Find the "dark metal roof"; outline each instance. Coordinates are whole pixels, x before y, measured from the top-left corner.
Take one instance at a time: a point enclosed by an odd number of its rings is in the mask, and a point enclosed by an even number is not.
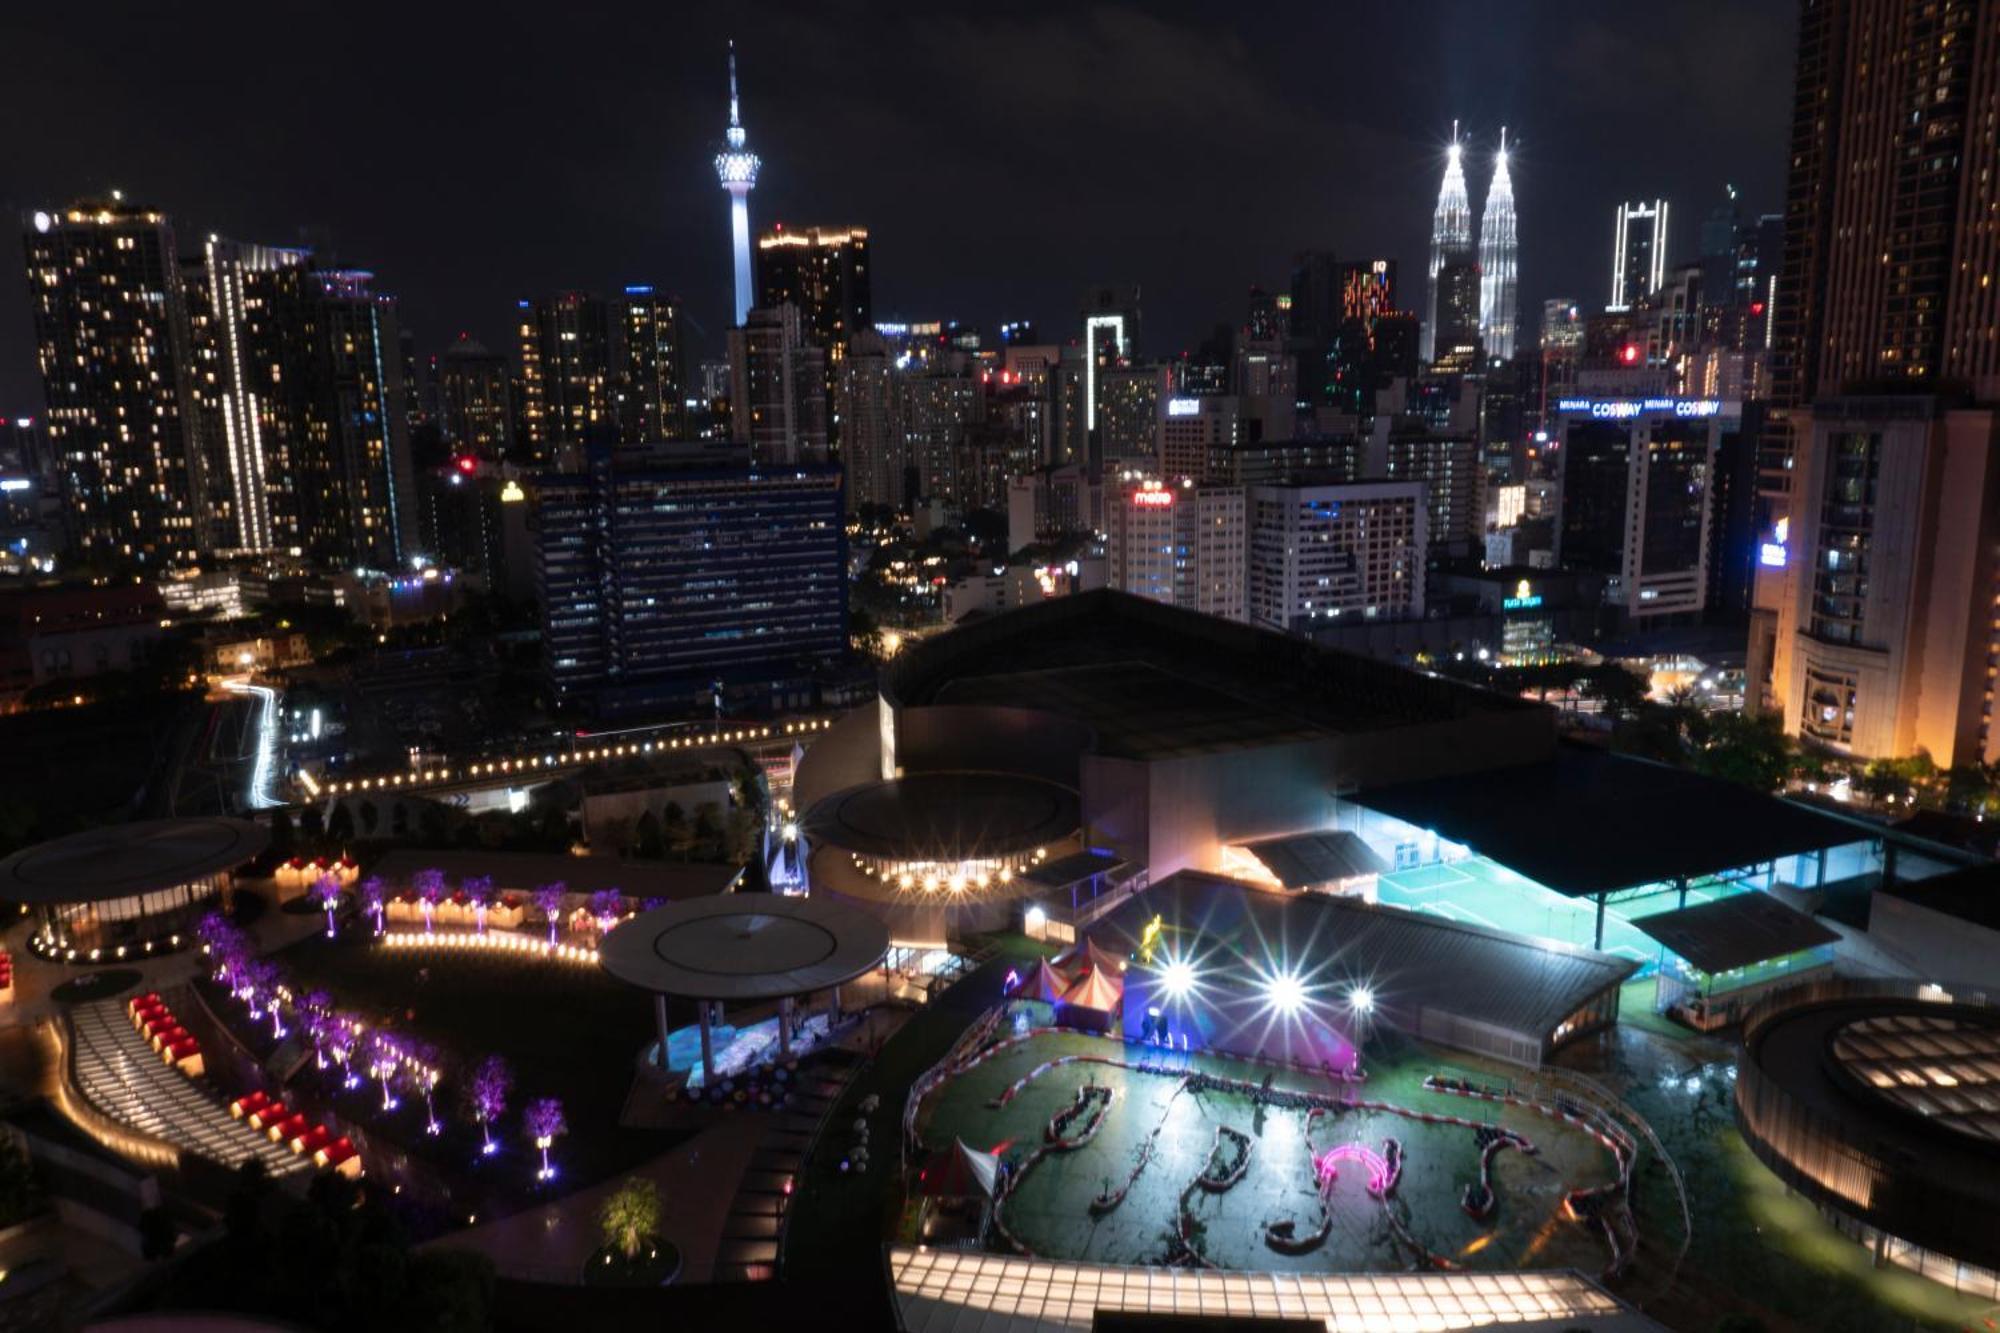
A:
[[[1633,925],[1704,973],[1712,975],[1774,959],[1837,940],[1838,933],[1766,893],[1749,891],[1677,910],[1636,918]]]
[[[1351,798],[1360,805],[1430,829],[1556,891],[1581,896],[1724,871],[1788,855],[1856,842],[1871,835],[1855,824],[1751,789],[1666,766],[1565,743],[1549,761],[1362,790]]]
[[[1326,831],[1264,839],[1242,845],[1242,849],[1252,855],[1286,887],[1294,890],[1361,876],[1385,874],[1392,867],[1358,835],[1347,831]]]
[[[1044,846],[1075,834],[1082,820],[1077,793],[1050,781],[1023,775],[988,772],[930,772],[850,788],[822,798],[804,813],[800,826],[812,841],[871,856],[918,860],[940,860],[995,856]]]
[[[1411,1020],[1423,1008],[1449,1013],[1541,1039],[1596,996],[1630,977],[1638,963],[1612,955],[1330,895],[1271,891],[1207,873],[1183,870],[1134,895],[1088,932],[1091,937],[1122,955],[1132,955],[1156,914],[1162,921],[1161,942],[1178,956],[1194,957],[1210,983],[1244,989],[1261,986],[1267,968],[1288,967],[1329,1000],[1359,981],[1373,989],[1379,1010]]]
[[[810,993],[846,982],[878,965],[889,949],[888,927],[872,915],[835,900],[762,894],[729,894],[675,903],[640,914],[615,927],[599,945],[603,969],[624,982],[649,991],[689,998],[737,1001],[767,1000]]]
[[[1082,851],[1040,864],[1022,872],[1020,878],[1045,888],[1053,890],[1066,888],[1071,885],[1118,868],[1127,863],[1117,856],[1092,851]]]

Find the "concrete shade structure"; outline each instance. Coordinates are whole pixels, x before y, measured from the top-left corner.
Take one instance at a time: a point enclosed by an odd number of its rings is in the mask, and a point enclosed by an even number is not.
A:
[[[873,969],[889,949],[888,929],[876,918],[842,904],[814,899],[758,894],[732,894],[677,903],[642,913],[612,930],[599,948],[602,967],[617,979],[653,994],[662,1057],[669,1039],[665,1001],[668,995],[698,1002],[704,1078],[714,1079],[711,1014],[717,1003],[779,1002],[781,1050],[790,1053],[790,1013],[795,999],[820,991],[830,992],[829,1011],[838,1014],[838,987]]]
[[[139,821],[86,830],[17,851],[0,862],[0,898],[29,905],[37,916],[29,945],[46,956],[81,962],[144,956],[174,948],[190,936],[197,915],[232,887],[234,872],[267,849],[270,833],[260,825],[246,820],[206,817]]]

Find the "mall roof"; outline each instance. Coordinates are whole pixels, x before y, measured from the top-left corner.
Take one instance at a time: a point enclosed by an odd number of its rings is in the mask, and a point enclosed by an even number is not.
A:
[[[1766,893],[1751,890],[1685,908],[1636,918],[1633,925],[1699,970],[1710,976],[1782,957],[1838,940],[1838,933]]]
[[[1561,893],[1584,896],[1740,868],[1788,855],[1853,843],[1871,835],[1851,822],[1728,782],[1579,745],[1562,744],[1548,761],[1361,790],[1350,798],[1360,805],[1435,832]]]
[[[686,998],[731,1001],[772,1000],[822,990],[847,982],[877,966],[889,949],[888,927],[873,916],[830,899],[743,893],[688,900],[641,913],[613,929],[600,944],[601,966],[615,977],[644,990]]]
[[[1183,935],[1190,954],[1212,958],[1211,967],[1248,974],[1264,964],[1264,950],[1303,975],[1309,986],[1334,988],[1365,981],[1384,1010],[1412,1015],[1427,1007],[1542,1039],[1593,998],[1628,978],[1639,964],[1617,956],[1332,895],[1273,891],[1203,872],[1181,871],[1129,898],[1089,932],[1092,937],[1131,953],[1156,914],[1162,919],[1168,941]],[[1242,984],[1262,984],[1246,974]]]
[[[1392,867],[1356,833],[1341,831],[1324,831],[1263,839],[1241,845],[1241,849],[1251,855],[1287,888],[1298,889],[1368,875],[1387,873]]]
[[[1144,758],[1211,752],[1331,734],[1374,732],[1480,715],[1520,713],[1541,706],[1352,654],[1323,649],[1303,640],[1106,589],[1031,604],[926,640],[893,659],[883,672],[882,694],[891,705],[976,704],[1037,708],[1075,718],[1094,728],[1100,753]]]
[[[19,850],[0,862],[0,900],[29,904],[63,904],[97,902],[176,887],[217,873],[234,870],[259,855],[269,845],[269,831],[255,822],[221,817],[196,817],[148,820],[94,828]]]
[[[1022,872],[1021,878],[1047,889],[1063,889],[1097,875],[1106,873],[1126,864],[1122,858],[1102,852],[1085,850],[1053,859],[1034,866]]]

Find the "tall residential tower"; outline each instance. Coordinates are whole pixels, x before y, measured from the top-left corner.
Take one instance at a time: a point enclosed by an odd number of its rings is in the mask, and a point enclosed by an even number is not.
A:
[[[731,197],[732,241],[734,286],[734,323],[741,327],[754,303],[754,282],[751,257],[748,196],[754,185],[762,162],[747,146],[747,136],[741,122],[733,40],[729,52],[730,99],[726,147],[714,157],[714,163],[720,184]]]
[[[1486,357],[1510,361],[1515,351],[1517,328],[1517,270],[1518,242],[1505,129],[1503,125],[1493,176],[1479,223],[1480,307],[1479,331]]]

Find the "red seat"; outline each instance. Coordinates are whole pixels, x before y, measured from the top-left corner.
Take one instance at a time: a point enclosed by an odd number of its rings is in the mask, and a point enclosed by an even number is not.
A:
[[[333,1140],[333,1135],[323,1124],[313,1127],[302,1135],[291,1140],[290,1146],[295,1153],[306,1154],[315,1154],[321,1148]]]
[[[281,1121],[270,1126],[268,1132],[270,1138],[277,1142],[286,1142],[305,1133],[310,1126],[306,1117],[301,1113],[295,1113]]]
[[[230,1105],[232,1116],[240,1119],[266,1105],[270,1101],[268,1093],[262,1090],[257,1091],[235,1099]]]
[[[189,1037],[167,1048],[167,1053],[173,1061],[177,1062],[191,1055],[199,1054],[200,1050],[199,1042],[195,1038]]]
[[[252,1111],[249,1116],[249,1120],[253,1127],[262,1128],[293,1114],[281,1101],[271,1101],[264,1106]]]
[[[322,1167],[336,1166],[356,1155],[356,1151],[350,1139],[345,1136],[341,1136],[318,1150],[315,1154],[315,1162]]]

